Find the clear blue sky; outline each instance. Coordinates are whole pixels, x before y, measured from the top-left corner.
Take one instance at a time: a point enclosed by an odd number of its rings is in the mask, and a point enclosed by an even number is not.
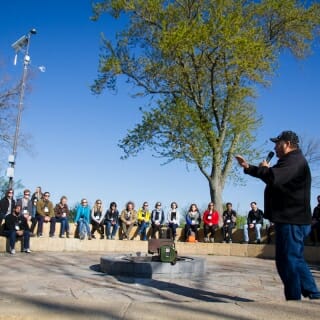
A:
[[[140,157],[120,161],[121,151],[116,144],[125,135],[128,128],[132,128],[140,119],[139,107],[144,105],[145,101],[130,98],[130,93],[133,88],[125,82],[119,85],[117,95],[106,92],[98,97],[91,94],[89,87],[97,75],[100,32],[104,32],[106,36],[112,35],[121,26],[106,16],[97,22],[90,21],[91,7],[89,0],[49,0],[45,1],[33,0],[1,0],[0,21],[0,54],[1,68],[5,67],[7,73],[18,79],[22,73],[22,56],[15,67],[12,63],[14,56],[11,44],[32,28],[37,28],[38,34],[32,37],[30,46],[31,66],[34,75],[30,81],[32,92],[25,97],[25,109],[22,115],[21,131],[32,135],[33,156],[18,149],[15,175],[27,187],[33,191],[39,184],[44,190],[51,192],[53,202],[58,202],[62,195],[67,195],[71,206],[85,196],[91,204],[99,197],[103,200],[105,207],[112,201],[116,201],[121,209],[127,200],[133,200],[139,207],[145,199],[153,206],[156,201],[162,201],[164,207],[168,207],[171,201],[177,201],[183,208],[194,202],[203,208],[209,201],[209,191],[206,179],[194,168],[186,169],[184,162],[175,162],[161,167],[162,160],[153,158],[147,150]],[[320,90],[319,80],[320,62],[320,47],[317,43],[313,55],[304,61],[298,61],[288,55],[281,58],[279,68],[270,87],[261,91],[256,103],[258,111],[263,117],[263,123],[258,133],[258,143],[265,143],[266,149],[273,149],[273,144],[267,139],[288,128],[308,137],[319,137],[319,112]],[[223,196],[224,201],[231,201],[240,214],[249,211],[249,203],[254,200],[263,208],[263,192],[264,186],[260,181],[249,178],[245,186],[227,186]],[[312,190],[312,206],[316,204],[315,198],[320,190]],[[40,65],[46,66],[46,73],[37,73],[36,68]],[[0,175],[4,175],[7,164],[2,162]]]

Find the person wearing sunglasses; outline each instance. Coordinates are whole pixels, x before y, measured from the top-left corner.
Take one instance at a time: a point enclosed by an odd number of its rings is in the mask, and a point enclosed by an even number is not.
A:
[[[0,200],[0,225],[1,225],[4,218],[9,214],[13,213],[13,209],[15,205],[15,201],[13,198],[13,189],[8,189],[6,192],[5,196]]]
[[[86,239],[85,238],[87,234],[88,240],[92,240],[89,223],[90,225],[90,213],[91,211],[87,201],[84,197],[80,204],[77,208],[76,216],[74,221],[77,227],[77,228],[79,235],[80,240]]]
[[[104,225],[105,213],[103,209],[102,201],[99,199],[97,199],[91,211],[91,223],[92,227],[91,232],[91,236],[94,240],[96,238],[94,234],[97,230],[100,235],[100,239],[104,239]]]
[[[43,234],[43,223],[50,223],[50,226],[49,237],[54,237],[56,221],[55,216],[53,204],[49,199],[50,199],[50,193],[46,191],[43,195],[42,199],[40,199],[37,203],[37,211],[36,218],[38,222],[37,236],[42,238]]]

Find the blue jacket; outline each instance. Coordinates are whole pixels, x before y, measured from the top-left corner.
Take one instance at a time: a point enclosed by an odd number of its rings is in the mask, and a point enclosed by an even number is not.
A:
[[[73,222],[78,223],[79,219],[82,218],[89,224],[90,222],[90,218],[91,210],[89,206],[85,206],[79,205],[77,208],[77,210],[75,220],[75,221]]]

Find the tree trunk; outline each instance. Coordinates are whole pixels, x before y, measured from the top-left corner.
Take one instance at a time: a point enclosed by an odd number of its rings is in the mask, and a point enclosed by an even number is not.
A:
[[[219,212],[220,220],[221,221],[222,214],[223,210],[222,193],[222,189],[223,189],[217,177],[212,177],[209,181],[209,185],[211,201],[214,202],[217,210]]]

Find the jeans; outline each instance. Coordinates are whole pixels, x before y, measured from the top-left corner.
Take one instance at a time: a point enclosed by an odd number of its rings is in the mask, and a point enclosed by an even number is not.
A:
[[[260,240],[261,238],[261,233],[260,231],[262,227],[262,225],[257,223],[258,224],[254,224],[254,228],[255,232],[256,240]],[[250,225],[246,224],[245,223],[243,231],[244,233],[244,241],[248,242],[249,240],[249,226]]]
[[[80,218],[77,223],[78,224],[78,228],[80,239],[81,237],[81,235],[86,233],[88,237],[91,236],[89,223],[85,220],[81,218]]]
[[[44,216],[37,214],[36,216],[37,222],[38,220],[38,225],[37,234],[38,236],[43,234],[43,230]],[[51,217],[49,222],[50,224],[50,228],[49,235],[52,236],[54,235],[55,231],[56,218],[55,217]]]
[[[276,223],[275,225],[276,235],[276,266],[280,277],[284,285],[284,292],[287,300],[300,300],[302,295],[306,297],[319,294],[318,289],[310,270],[304,259],[304,240],[309,234],[311,229],[310,225],[296,225]]]
[[[117,223],[113,224],[112,223],[112,222],[108,220],[105,222],[106,226],[106,234],[107,238],[110,238],[110,236],[114,238],[118,229],[119,225]],[[112,232],[111,230],[112,228]]]
[[[176,223],[169,223],[168,225],[168,229],[169,227],[172,231],[172,236],[174,240],[176,236],[176,229],[180,226]]]
[[[14,249],[17,236],[16,230],[4,230],[4,232],[5,236],[9,238],[9,241],[10,249]],[[23,248],[25,249],[29,249],[30,241],[30,234],[28,230],[24,230],[22,237],[23,237]]]
[[[67,217],[56,217],[56,222],[61,223],[60,234],[60,236],[64,235],[66,232],[68,235],[69,231],[69,223]]]
[[[144,222],[141,222],[138,226],[138,230],[137,235],[142,235],[142,239],[145,240],[147,239],[147,228],[149,227],[149,223],[147,223],[143,221]]]

